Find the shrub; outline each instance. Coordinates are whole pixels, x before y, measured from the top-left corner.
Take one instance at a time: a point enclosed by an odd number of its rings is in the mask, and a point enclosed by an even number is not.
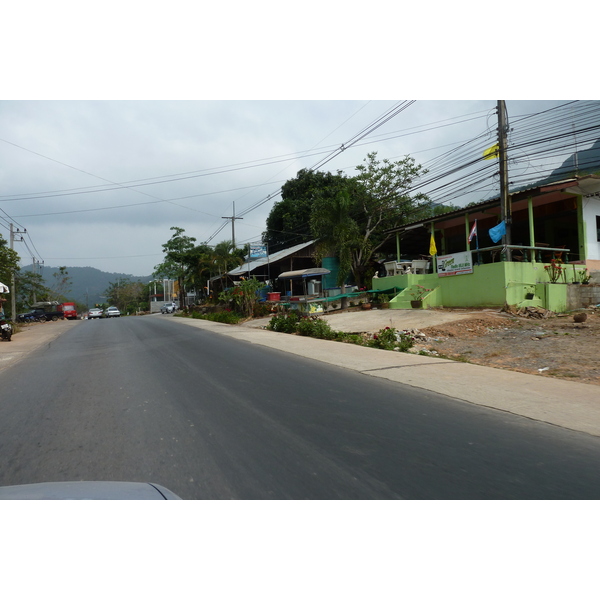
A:
[[[299,335],[317,338],[320,339],[336,339],[337,334],[327,322],[317,317],[308,317],[300,320],[297,327],[297,331]]]
[[[191,315],[192,318],[200,319],[229,324],[237,324],[244,317],[238,313],[231,311],[224,311],[222,312],[216,312],[204,314],[193,312]]]
[[[290,313],[278,314],[272,317],[267,327],[267,329],[274,331],[286,333],[295,333],[300,319],[297,313],[291,311]]]
[[[397,350],[405,352],[414,345],[414,341],[411,336],[405,333],[398,331],[394,328],[386,327],[375,334],[368,344],[369,346],[386,350]]]

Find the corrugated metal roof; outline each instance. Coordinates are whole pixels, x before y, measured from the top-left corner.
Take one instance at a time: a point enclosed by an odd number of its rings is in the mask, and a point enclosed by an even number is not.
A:
[[[492,206],[496,204],[500,201],[500,196],[472,204],[467,207],[462,208],[435,216],[410,222],[403,225],[386,231],[386,233],[400,231],[404,230],[418,224],[425,224],[445,220],[449,217],[458,216],[462,214],[474,212],[486,206]],[[509,193],[509,197],[526,194],[534,190],[545,191],[549,191],[553,189],[567,188],[576,186],[582,180],[588,178],[596,179],[599,176],[591,175],[577,178],[570,178],[545,184],[538,184],[531,187],[520,189]]]
[[[285,258],[309,246],[314,243],[314,239],[310,241],[300,244],[272,254],[267,257],[259,258],[249,261],[238,267],[227,273],[233,276],[246,274],[258,268]]]
[[[292,271],[288,271],[280,274],[278,277],[280,279],[284,279],[305,278],[330,274],[331,272],[330,270],[323,268],[307,268],[309,269],[304,269]]]

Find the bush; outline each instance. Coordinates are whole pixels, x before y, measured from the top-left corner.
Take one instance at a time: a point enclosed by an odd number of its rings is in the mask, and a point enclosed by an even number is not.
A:
[[[397,331],[395,328],[386,327],[374,335],[373,339],[369,341],[368,346],[388,350],[397,350],[405,352],[415,344],[411,336],[405,333]]]
[[[222,312],[215,312],[211,313],[203,314],[197,312],[193,312],[191,315],[192,318],[200,319],[229,324],[236,324],[243,319],[243,316],[235,312],[231,311],[224,311]]]
[[[300,320],[299,314],[293,312],[285,314],[274,315],[267,326],[267,329],[274,331],[291,334],[296,333],[298,324]]]
[[[334,331],[327,322],[317,317],[308,317],[299,321],[297,328],[298,335],[312,337],[320,339],[335,339],[338,337],[337,332]]]

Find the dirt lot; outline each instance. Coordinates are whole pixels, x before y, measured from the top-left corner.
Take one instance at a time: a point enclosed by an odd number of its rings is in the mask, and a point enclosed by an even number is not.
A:
[[[431,354],[480,365],[600,385],[600,309],[588,309],[583,311],[587,316],[584,323],[574,322],[574,313],[566,315],[551,315],[545,318],[526,317],[499,311],[484,311],[472,312],[462,320],[425,328],[418,330],[427,337],[416,344],[414,350],[431,352]]]

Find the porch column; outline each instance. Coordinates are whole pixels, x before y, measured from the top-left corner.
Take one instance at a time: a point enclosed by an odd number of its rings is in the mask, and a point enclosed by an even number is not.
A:
[[[535,246],[534,222],[533,209],[533,201],[532,197],[528,197],[528,210],[529,232],[529,246]],[[530,261],[532,263],[536,263],[535,250],[530,250],[531,254]]]
[[[400,250],[400,239],[399,232],[396,232],[396,242],[397,260],[399,263],[401,255]]]
[[[579,253],[578,260],[584,263],[587,259],[587,243],[586,230],[583,212],[583,196],[578,194],[576,198],[577,214],[578,244],[578,249]]]

